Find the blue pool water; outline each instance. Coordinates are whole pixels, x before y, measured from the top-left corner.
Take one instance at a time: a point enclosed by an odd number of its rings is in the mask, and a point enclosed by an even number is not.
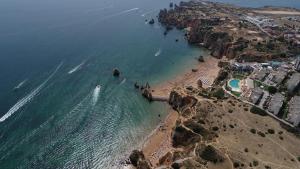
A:
[[[234,88],[239,89],[239,84],[240,80],[236,79],[234,79],[229,82],[230,87]]]

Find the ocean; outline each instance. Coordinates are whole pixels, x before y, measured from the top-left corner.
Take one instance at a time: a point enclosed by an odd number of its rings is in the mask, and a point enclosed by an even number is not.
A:
[[[134,148],[139,148],[143,141],[167,114],[168,108],[164,103],[148,103],[133,86],[135,82],[142,83],[149,82],[151,86],[174,78],[178,73],[191,68],[195,63],[195,58],[200,55],[207,55],[207,51],[188,45],[185,40],[181,31],[173,30],[167,36],[163,36],[164,28],[156,21],[155,25],[150,25],[145,21],[156,17],[160,9],[169,7],[170,0],[47,0],[0,0],[0,129],[0,169],[45,168],[120,168],[120,163]],[[246,6],[269,5],[274,5],[275,1],[268,0],[262,1],[253,1],[241,4]],[[277,1],[279,5],[289,5],[293,7],[300,7],[299,3],[291,0],[281,2]],[[117,78],[112,77],[112,71],[115,67],[121,71],[121,76]],[[223,0],[223,2],[231,2],[239,4],[243,1],[236,0]]]

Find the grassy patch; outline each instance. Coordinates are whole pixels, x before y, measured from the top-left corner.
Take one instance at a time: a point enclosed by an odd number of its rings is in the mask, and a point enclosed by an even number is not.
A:
[[[241,93],[233,91],[231,91],[232,94],[238,97],[240,97]]]
[[[238,73],[234,73],[233,76],[233,78],[238,79],[240,80],[245,79],[245,75]]]

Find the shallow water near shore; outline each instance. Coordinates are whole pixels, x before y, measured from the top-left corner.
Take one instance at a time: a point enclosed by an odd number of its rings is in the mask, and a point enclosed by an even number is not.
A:
[[[207,52],[187,44],[183,37],[183,32],[173,30],[167,36],[163,36],[164,29],[157,23],[153,25],[145,24],[145,20],[155,18],[159,10],[168,6],[171,1],[133,0],[126,1],[116,0],[111,1],[99,0],[48,0],[44,1],[30,0],[25,1],[17,0],[1,1],[0,12],[0,118],[0,168],[119,168],[120,162],[132,149],[137,148],[146,137],[167,114],[168,108],[162,103],[147,103],[132,86],[136,81],[142,83],[149,82],[154,85],[175,77],[178,73],[190,68],[197,56],[206,54]],[[112,78],[112,70],[115,66],[121,70],[121,78]],[[179,42],[174,41],[179,38]],[[162,117],[158,118],[159,113]]]

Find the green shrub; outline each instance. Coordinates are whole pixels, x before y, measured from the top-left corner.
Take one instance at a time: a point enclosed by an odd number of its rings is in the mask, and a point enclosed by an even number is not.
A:
[[[259,131],[256,133],[262,137],[265,137],[265,134],[263,132]]]
[[[254,128],[250,129],[250,132],[254,134],[256,134],[256,129],[252,129]]]
[[[268,89],[269,93],[271,94],[275,94],[277,92],[277,88],[273,86],[269,86]]]
[[[254,160],[253,162],[253,166],[258,166],[258,164],[259,164],[257,160]]]
[[[252,106],[250,110],[251,113],[257,114],[263,116],[267,116],[267,115],[266,111],[258,107],[254,106]]]
[[[215,97],[219,99],[223,99],[225,97],[225,93],[223,89],[221,88],[217,89],[214,93],[213,91],[213,97]]]
[[[268,129],[268,133],[270,134],[274,134],[275,133],[274,129]]]

